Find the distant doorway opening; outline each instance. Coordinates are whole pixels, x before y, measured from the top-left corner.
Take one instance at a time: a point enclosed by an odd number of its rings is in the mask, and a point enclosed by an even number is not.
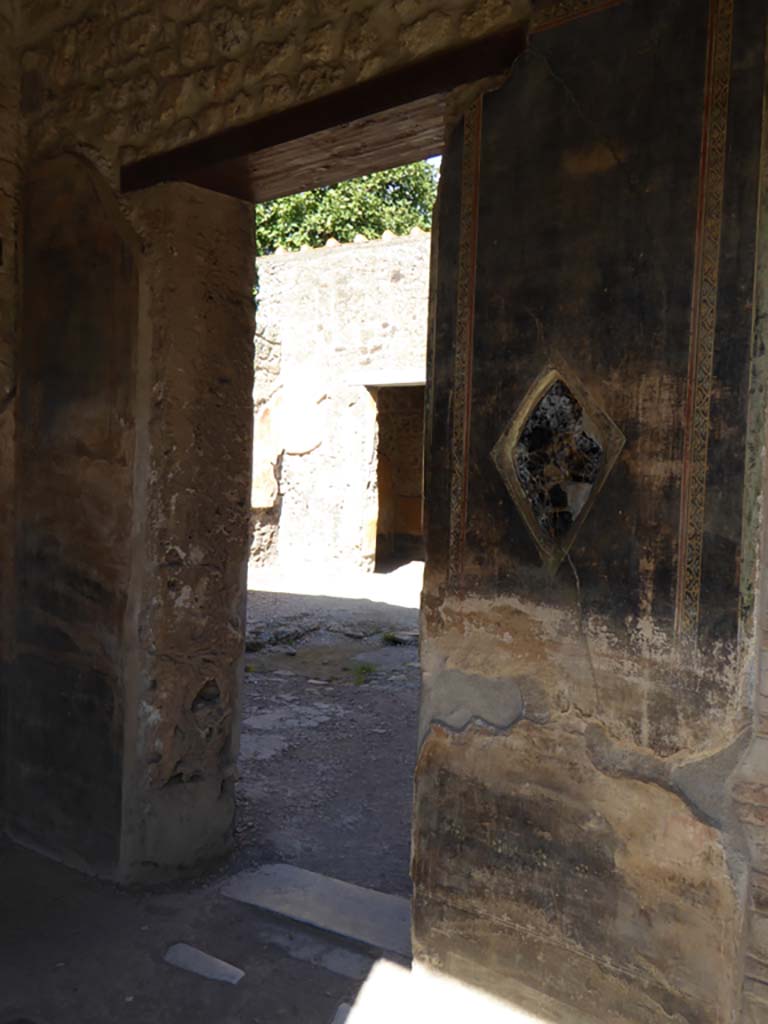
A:
[[[423,384],[407,386],[381,386],[376,392],[378,422],[377,473],[378,507],[375,566],[376,572],[386,572],[412,561],[424,559],[423,516],[423,463],[425,388]]]

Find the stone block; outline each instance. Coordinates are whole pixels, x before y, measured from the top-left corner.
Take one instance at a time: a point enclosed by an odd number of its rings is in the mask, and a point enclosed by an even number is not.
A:
[[[245,975],[244,971],[227,962],[210,955],[195,947],[184,943],[180,943],[170,946],[164,957],[165,961],[174,966],[211,980],[222,982],[232,985],[237,985]]]
[[[285,864],[265,865],[255,872],[244,872],[227,882],[222,889],[223,895],[351,939],[370,947],[381,949],[406,957],[410,957],[410,908],[407,900],[360,887]]]

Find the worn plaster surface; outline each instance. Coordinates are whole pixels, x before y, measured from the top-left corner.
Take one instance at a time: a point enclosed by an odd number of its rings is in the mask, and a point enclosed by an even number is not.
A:
[[[753,0],[633,2],[555,5],[581,15],[540,34],[468,135],[483,151],[462,165],[462,137],[452,139],[444,171],[431,377],[429,573],[425,610],[425,693],[415,818],[416,946],[420,956],[535,1010],[559,999],[612,1022],[764,1020],[766,1016],[765,718],[755,718],[761,552],[757,544],[761,488],[763,300],[754,285],[759,129],[764,86],[764,8]],[[25,713],[15,739],[26,782],[52,772],[39,802],[13,788],[16,815],[86,860],[91,867],[119,856],[131,873],[181,867],[220,850],[229,825],[244,585],[235,568],[247,534],[247,471],[227,439],[248,440],[247,398],[231,397],[234,380],[250,385],[249,279],[219,264],[223,224],[247,257],[244,212],[164,189],[116,208],[103,194],[88,208],[78,178],[67,201],[50,192],[28,230],[33,271],[45,234],[66,228],[72,274],[85,250],[100,274],[131,223],[140,244],[127,243],[108,289],[131,279],[133,260],[153,266],[102,349],[93,322],[85,323],[95,359],[61,377],[60,476],[31,441],[45,425],[40,345],[24,346],[31,385],[17,438],[26,462],[15,506],[25,512],[16,540],[24,559]],[[431,7],[417,2],[364,8],[162,3],[24,4],[20,85],[26,140],[34,154],[84,153],[113,185],[120,161],[204,136],[222,126],[326,93],[517,15],[517,5]],[[490,450],[538,372],[563,362],[582,378],[628,441],[557,576],[548,575],[490,460]],[[14,237],[16,85],[5,31],[0,101],[12,159],[0,162],[0,215]],[[0,352],[0,485],[8,495],[11,362]],[[17,289],[8,281],[5,240],[0,284],[5,352]],[[41,555],[75,569],[51,575],[58,603],[42,598]],[[65,306],[60,278],[31,292],[32,317],[44,316],[43,294]],[[71,306],[86,322],[101,296],[81,281]],[[477,241],[475,316],[469,316],[466,270]],[[138,321],[135,368],[118,339]],[[63,744],[55,726],[72,712],[81,725]],[[243,350],[223,346],[223,373],[213,343],[222,328]],[[208,279],[227,296],[227,312],[215,312]],[[81,571],[93,550],[102,591]],[[79,326],[68,322],[62,352],[74,350]],[[232,435],[222,428],[224,401],[235,411]],[[209,475],[198,468],[204,454],[222,456]],[[216,251],[194,233],[197,220],[218,243]],[[463,202],[460,179],[480,174]],[[109,352],[123,372],[107,383]],[[134,368],[137,402],[126,402]]]
[[[120,831],[123,715],[127,638],[124,629],[130,571],[134,468],[138,273],[138,241],[97,174],[80,158],[64,157],[37,165],[27,180],[25,195],[26,234],[24,252],[25,303],[21,314],[25,343],[20,352],[16,433],[17,473],[15,558],[19,579],[16,619],[17,659],[8,697],[8,821],[15,835],[106,871],[116,862]]]
[[[426,588],[423,609],[423,698],[413,826],[416,956],[544,1015],[549,997],[607,1021],[763,1019],[765,1011],[762,926],[764,846],[757,838],[764,766],[760,721],[753,714],[758,634],[753,573],[754,532],[743,540],[742,513],[753,523],[760,485],[751,451],[765,436],[747,410],[761,407],[760,340],[751,351],[759,153],[755,136],[736,127],[758,123],[764,88],[765,47],[747,30],[751,5],[712,5],[713,20],[685,1],[644,10],[623,3],[535,36],[505,86],[471,111],[444,158],[438,219]],[[557,572],[544,559],[526,521],[524,478],[515,504],[491,454],[541,374],[554,368],[580,382],[626,440]],[[743,154],[717,171],[713,148],[702,170],[702,108],[706,67],[710,82],[731,84],[728,119],[708,123],[710,145],[719,130]],[[676,115],[655,114],[658,88],[677,95]],[[705,399],[686,405],[691,360]],[[719,304],[716,324],[695,296],[704,286]],[[575,480],[561,469],[542,477],[547,487]],[[645,61],[651,36],[657,71],[651,86]],[[754,937],[745,983],[744,933]],[[711,338],[711,364],[696,346]],[[705,492],[704,513],[691,495]],[[574,55],[587,47],[588,66]]]
[[[16,390],[15,361],[17,326],[18,276],[17,253],[19,168],[21,127],[18,108],[19,90],[18,64],[12,46],[14,40],[16,15],[15,4],[6,0],[0,7],[0,135],[4,140],[0,161],[0,235],[2,250],[0,258],[0,564],[4,568],[0,574],[0,794],[4,794],[5,748],[5,714],[8,679],[13,647],[13,505],[14,469],[15,461],[13,444],[14,402]],[[4,798],[0,795],[0,820],[3,815]]]
[[[239,699],[242,676],[252,428],[253,304],[251,295],[253,247],[250,207],[188,186],[166,186],[138,196],[132,214],[146,241],[138,367],[137,432],[142,455],[133,481],[138,513],[134,526],[130,600],[126,615],[130,633],[126,688],[125,813],[122,836],[121,871],[126,876],[183,868],[217,855],[227,848],[232,827]]]

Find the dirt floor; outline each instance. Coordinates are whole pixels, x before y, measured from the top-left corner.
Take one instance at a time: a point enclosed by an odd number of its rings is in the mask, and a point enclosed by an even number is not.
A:
[[[399,895],[410,895],[409,861],[412,784],[416,753],[419,682],[417,609],[374,601],[288,594],[251,590],[249,608],[249,647],[243,703],[237,837],[239,849],[238,864],[283,861],[364,886]]]
[[[407,896],[411,781],[415,756],[418,671],[414,632],[417,627],[418,569],[396,578],[365,582],[365,589],[335,579],[331,595],[279,593],[268,578],[250,581],[248,664],[244,692],[236,845],[232,856],[202,879],[142,892],[126,891],[81,875],[30,852],[0,841],[0,1024],[132,1024],[149,1020],[161,1024],[266,1024],[282,1020],[301,1024],[330,1024],[339,1003],[353,1001],[377,954],[226,898],[220,891],[225,880],[239,870],[279,860],[384,891]],[[236,987],[198,977],[164,963],[165,950],[175,942],[187,942],[246,971]]]

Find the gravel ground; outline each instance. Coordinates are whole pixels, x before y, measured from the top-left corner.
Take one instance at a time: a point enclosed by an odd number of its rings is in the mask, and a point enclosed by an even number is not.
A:
[[[363,600],[251,591],[249,605],[249,648],[243,699],[236,867],[279,860],[393,894],[410,895],[409,862],[412,781],[416,756],[419,673],[417,640],[418,612],[413,608]]]

